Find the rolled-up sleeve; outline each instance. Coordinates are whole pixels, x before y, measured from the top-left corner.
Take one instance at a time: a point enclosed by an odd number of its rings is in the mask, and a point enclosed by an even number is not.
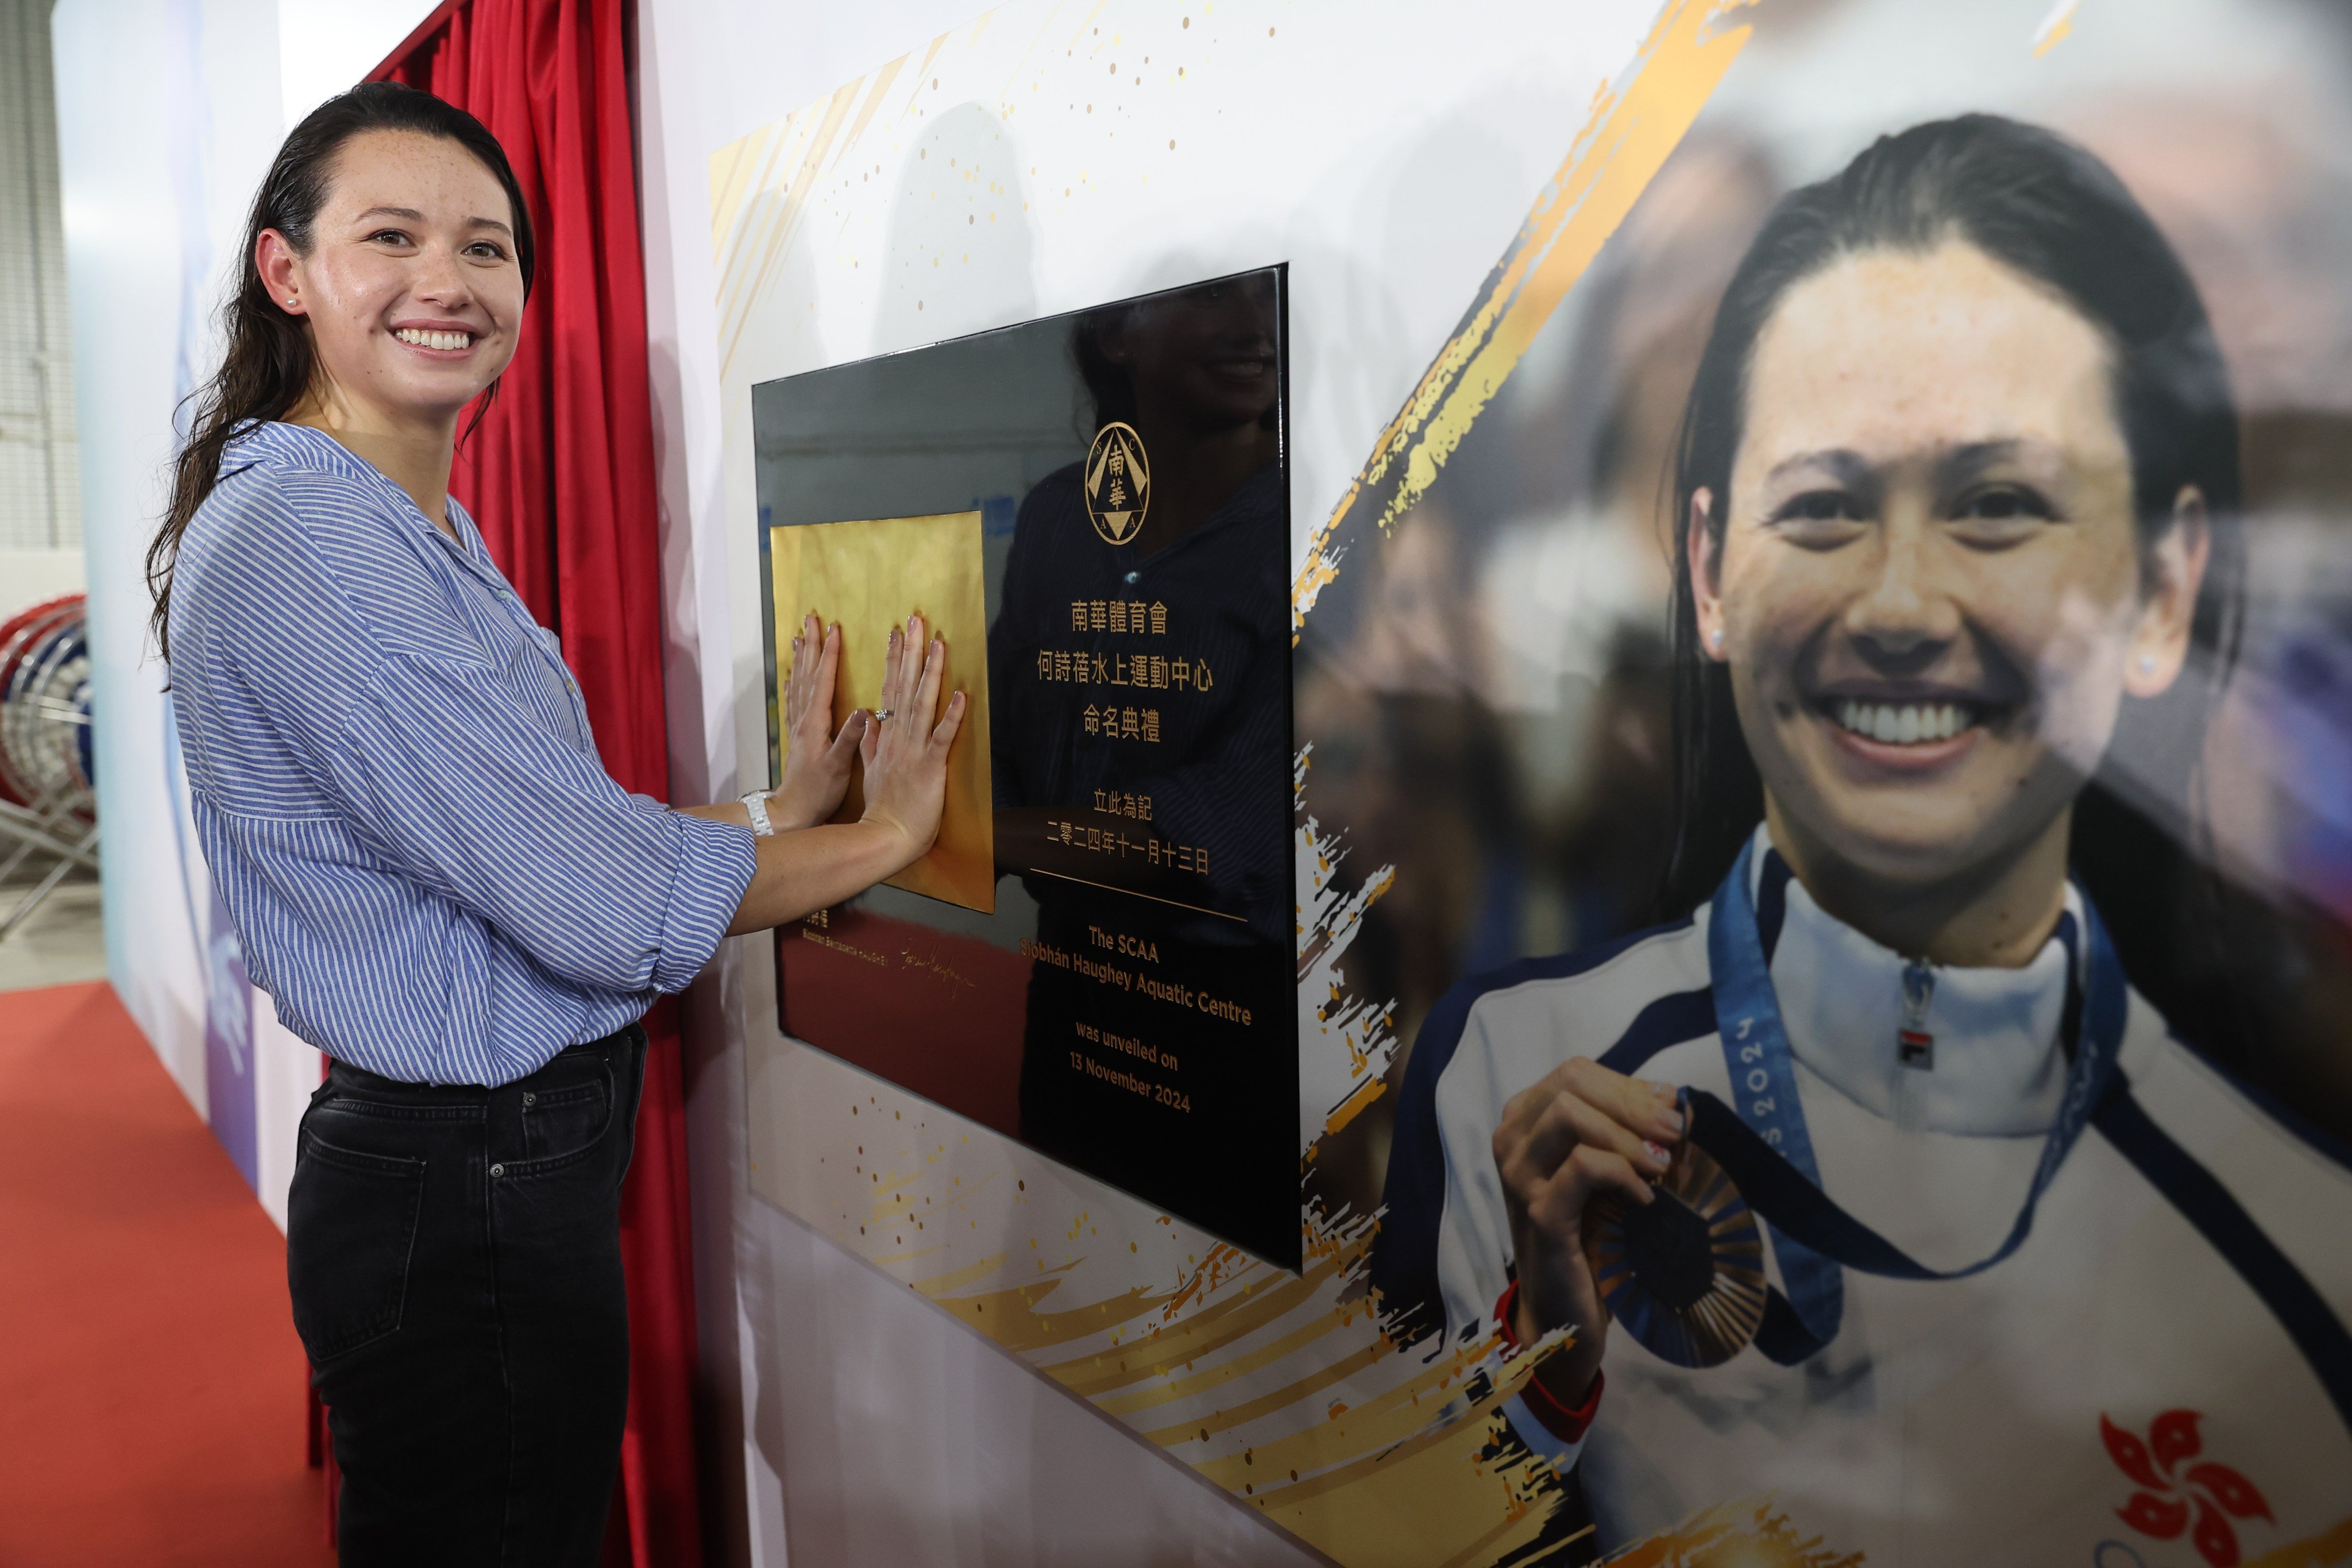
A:
[[[681,990],[709,961],[730,922],[754,871],[751,830],[661,809],[620,789],[593,757],[550,734],[516,703],[488,669],[461,661],[389,656],[320,758],[330,791],[340,799],[362,841],[436,894],[477,915],[546,971],[578,984],[613,991]]]

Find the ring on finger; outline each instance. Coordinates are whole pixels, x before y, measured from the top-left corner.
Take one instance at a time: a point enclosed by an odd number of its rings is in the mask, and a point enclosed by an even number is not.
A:
[[[874,716],[877,721],[886,721],[893,717],[893,710],[888,708],[877,708],[874,711]]]

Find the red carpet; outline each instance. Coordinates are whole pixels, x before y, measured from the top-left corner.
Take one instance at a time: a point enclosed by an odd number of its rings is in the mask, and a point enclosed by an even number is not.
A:
[[[334,1557],[324,1542],[320,1475],[306,1465],[304,1362],[288,1311],[282,1238],[104,983],[0,994],[0,1568],[327,1565]]]

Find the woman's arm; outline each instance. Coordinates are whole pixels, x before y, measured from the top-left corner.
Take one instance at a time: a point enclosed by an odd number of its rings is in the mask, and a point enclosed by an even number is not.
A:
[[[793,922],[816,910],[845,901],[906,868],[929,847],[928,843],[909,853],[908,838],[893,826],[863,819],[856,823],[828,824],[760,839],[756,846],[756,870],[726,934],[740,935]]]
[[[1572,1327],[1576,1342],[1540,1367],[1537,1376],[1562,1406],[1584,1404],[1600,1367],[1610,1320],[1581,1245],[1585,1207],[1604,1194],[1635,1205],[1652,1202],[1651,1187],[1670,1165],[1669,1149],[1685,1131],[1672,1087],[1623,1076],[1585,1058],[1574,1058],[1508,1101],[1490,1142],[1505,1200],[1517,1269],[1512,1331],[1518,1344],[1530,1344],[1555,1327]]]

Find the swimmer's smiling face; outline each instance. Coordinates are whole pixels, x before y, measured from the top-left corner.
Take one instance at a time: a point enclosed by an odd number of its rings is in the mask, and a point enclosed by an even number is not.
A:
[[[373,130],[352,135],[337,154],[326,199],[316,215],[307,254],[277,229],[263,230],[255,262],[272,297],[309,321],[318,361],[316,397],[341,405],[343,421],[358,417],[394,426],[415,420],[446,423],[495,380],[514,355],[525,294],[509,198],[498,176],[467,148],[448,139],[409,131]]]
[[[1688,521],[1695,608],[1702,651],[1727,664],[1740,724],[1775,814],[1807,840],[1874,879],[1916,884],[1963,874],[2052,830],[2105,754],[2125,695],[2152,696],[2170,687],[2183,666],[2206,544],[2201,498],[2185,489],[2168,526],[2145,543],[2135,522],[2131,455],[2117,415],[2108,341],[2067,301],[1963,241],[1923,251],[1879,248],[1846,255],[1788,289],[1755,342],[1727,497],[1696,491]]]

